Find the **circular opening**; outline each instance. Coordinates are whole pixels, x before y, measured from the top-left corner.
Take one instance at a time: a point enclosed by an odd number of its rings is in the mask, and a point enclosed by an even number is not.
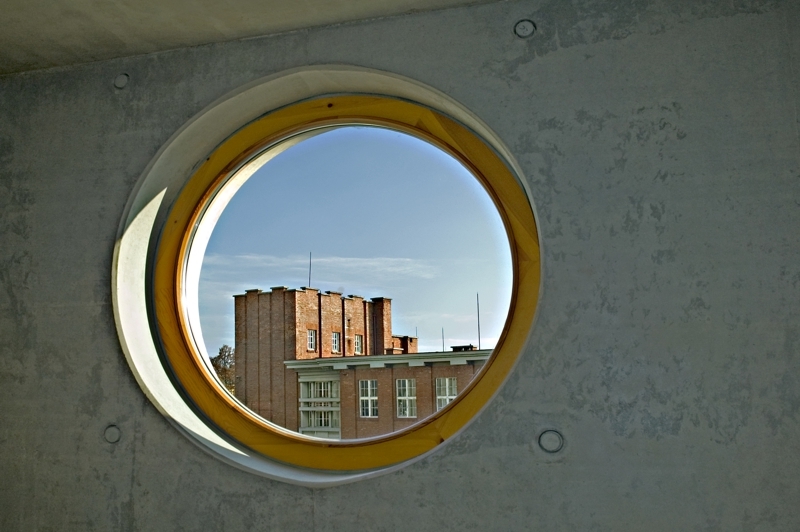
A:
[[[507,165],[489,146],[461,124],[436,111],[411,102],[379,96],[345,95],[315,98],[277,109],[242,127],[218,145],[177,194],[160,228],[152,279],[153,304],[162,353],[190,405],[220,433],[259,454],[290,465],[329,471],[352,471],[380,469],[412,459],[430,451],[464,427],[488,401],[508,375],[528,335],[539,293],[539,251],[535,223],[527,197]],[[298,141],[320,129],[354,124],[389,128],[426,141],[448,153],[471,171],[492,198],[506,226],[514,274],[508,316],[493,355],[487,359],[480,374],[470,382],[469,387],[445,408],[403,431],[378,437],[339,442],[307,437],[266,422],[222,390],[197,345],[189,316],[192,302],[186,296],[193,264],[189,251],[212,201],[237,172],[255,158],[269,153],[272,147]]]
[[[513,276],[510,248],[503,219],[484,188],[467,167],[445,151],[420,138],[385,126],[351,124],[316,128],[291,136],[254,155],[231,173],[202,208],[185,259],[184,295],[187,324],[196,348],[222,386],[246,408],[269,423],[309,436],[341,440],[371,438],[402,430],[448,407],[480,372],[500,336],[507,317]]]

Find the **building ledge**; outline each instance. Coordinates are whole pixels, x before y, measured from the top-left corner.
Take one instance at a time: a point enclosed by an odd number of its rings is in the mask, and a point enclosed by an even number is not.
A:
[[[451,365],[464,365],[476,362],[487,361],[493,350],[474,350],[476,351],[452,352],[433,352],[410,354],[378,355],[316,358],[308,360],[289,360],[284,362],[287,368],[299,371],[317,369],[324,369],[339,370],[354,369],[359,367],[380,368],[390,367],[403,364],[412,367],[421,367],[435,363],[447,362]]]

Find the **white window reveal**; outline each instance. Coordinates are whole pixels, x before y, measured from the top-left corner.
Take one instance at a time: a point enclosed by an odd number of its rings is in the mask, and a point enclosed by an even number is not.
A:
[[[307,351],[316,351],[316,336],[317,330],[307,330]]]
[[[341,435],[340,420],[340,386],[339,381],[332,381],[310,381],[300,382],[300,396],[299,400],[300,420],[300,434],[324,438],[340,439]]]
[[[355,336],[354,350],[355,354],[363,354],[363,335],[357,334]]]
[[[436,391],[437,411],[442,409],[448,404],[453,401],[457,394],[457,377],[445,377],[443,378],[436,378],[436,384],[435,382]]]
[[[378,417],[378,407],[377,384],[377,380],[359,380],[359,400],[361,417],[374,418]]]
[[[331,349],[333,353],[337,353],[341,351],[341,333],[339,332],[333,332],[332,335],[332,347]]]
[[[415,379],[396,379],[397,418],[417,418],[416,388],[416,383]]]

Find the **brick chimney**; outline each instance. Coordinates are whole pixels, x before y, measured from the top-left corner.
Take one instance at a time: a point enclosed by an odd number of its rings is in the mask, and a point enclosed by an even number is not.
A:
[[[373,328],[374,354],[382,355],[383,354],[392,353],[392,328],[391,299],[387,298],[379,297],[377,298],[371,298],[373,305]]]

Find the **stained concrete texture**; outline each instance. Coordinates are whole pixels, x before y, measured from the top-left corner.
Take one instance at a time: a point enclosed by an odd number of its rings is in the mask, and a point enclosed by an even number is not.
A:
[[[436,9],[495,1],[491,0],[350,0],[333,2],[326,0],[216,0],[212,2],[199,2],[192,0],[137,0],[133,2],[96,2],[92,0],[69,0],[58,2],[42,2],[34,0],[5,0],[0,16],[0,75],[56,66],[64,66],[215,42],[220,42],[300,29]]]
[[[795,2],[557,1],[508,2],[397,17],[0,78],[0,405],[0,530],[664,530],[799,530],[800,522],[800,156],[798,135],[800,11]],[[544,280],[538,316],[522,358],[500,393],[466,431],[429,458],[386,476],[335,488],[311,490],[253,476],[222,463],[191,444],[148,403],[125,362],[116,336],[109,291],[114,234],[134,183],[156,151],[185,121],[218,97],[251,80],[292,67],[323,63],[345,63],[395,72],[427,83],[466,105],[498,133],[520,163],[534,199],[542,237]],[[552,455],[541,451],[535,440],[544,429],[556,429],[564,435],[564,449]],[[512,25],[521,18],[534,19],[540,31],[530,39],[515,38]],[[113,423],[121,430],[119,443],[107,443],[103,432]],[[131,76],[124,90],[112,86],[121,71]]]

